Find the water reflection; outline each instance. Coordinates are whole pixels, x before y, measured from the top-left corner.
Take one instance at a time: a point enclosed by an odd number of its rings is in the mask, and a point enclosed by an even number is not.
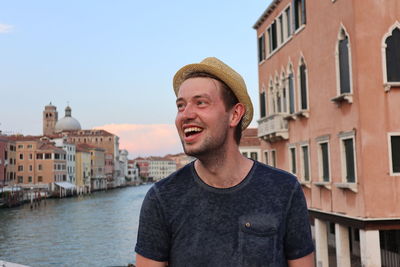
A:
[[[0,209],[0,259],[32,266],[124,266],[134,261],[134,246],[136,239],[140,207],[144,197],[151,185],[146,185],[95,193],[90,196],[85,196],[77,198],[61,199],[51,199],[46,201],[46,205],[42,202],[39,208],[31,210],[29,205],[10,209]]]

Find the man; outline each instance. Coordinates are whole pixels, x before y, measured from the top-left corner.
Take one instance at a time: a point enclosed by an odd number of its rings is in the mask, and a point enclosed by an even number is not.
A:
[[[177,98],[176,102],[177,108],[176,125],[185,153],[198,159],[155,184],[148,192],[142,206],[136,247],[138,267],[177,266],[303,266],[313,266],[313,245],[305,200],[300,186],[295,177],[285,172],[251,160],[242,156],[238,149],[241,133],[250,123],[253,115],[253,108],[244,82],[241,76],[217,58],[207,58],[198,64],[191,64],[183,67],[175,75],[173,84]]]

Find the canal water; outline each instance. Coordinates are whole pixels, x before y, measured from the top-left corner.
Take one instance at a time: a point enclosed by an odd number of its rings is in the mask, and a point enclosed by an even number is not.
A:
[[[54,199],[49,199],[38,207],[32,210],[28,204],[10,209],[0,209],[0,260],[28,265],[33,267],[54,266],[126,266],[130,263],[134,263],[134,247],[136,240],[140,208],[144,197],[151,185],[136,186],[99,192],[84,196],[74,198]]]

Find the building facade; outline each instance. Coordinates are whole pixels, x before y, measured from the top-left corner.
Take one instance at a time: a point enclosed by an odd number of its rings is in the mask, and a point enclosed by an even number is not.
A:
[[[242,137],[240,141],[239,147],[239,151],[246,157],[250,158],[257,161],[261,161],[261,142],[259,138],[258,137],[258,129],[256,128],[246,128],[242,133]]]
[[[258,122],[258,135],[261,140],[261,160],[271,165],[287,170],[297,176],[303,187],[312,220],[316,245],[317,266],[329,266],[328,244],[334,246],[338,266],[349,266],[359,259],[363,266],[392,266],[389,259],[394,256],[400,263],[400,207],[397,202],[400,197],[400,107],[400,10],[400,6],[396,0],[379,1],[375,0],[356,1],[332,0],[315,1],[297,0],[274,0],[253,26],[257,32],[260,115]]]

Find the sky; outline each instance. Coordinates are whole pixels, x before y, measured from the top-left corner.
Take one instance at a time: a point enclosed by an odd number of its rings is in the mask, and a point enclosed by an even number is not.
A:
[[[153,155],[158,156],[183,151],[173,122],[176,114],[175,97],[172,88],[172,78],[177,70],[187,64],[199,62],[206,57],[214,56],[224,61],[242,75],[246,82],[255,110],[252,126],[257,127],[256,121],[259,117],[257,59],[257,36],[253,25],[272,1],[213,0],[193,1],[173,0],[169,1],[103,0],[76,0],[62,1],[46,0],[26,1],[2,1],[0,13],[0,130],[7,134],[41,135],[42,131],[42,113],[45,105],[51,103],[57,107],[59,119],[64,117],[64,109],[69,104],[72,109],[72,116],[79,121],[83,129],[101,128],[120,136],[120,148],[128,149],[130,158]]]

